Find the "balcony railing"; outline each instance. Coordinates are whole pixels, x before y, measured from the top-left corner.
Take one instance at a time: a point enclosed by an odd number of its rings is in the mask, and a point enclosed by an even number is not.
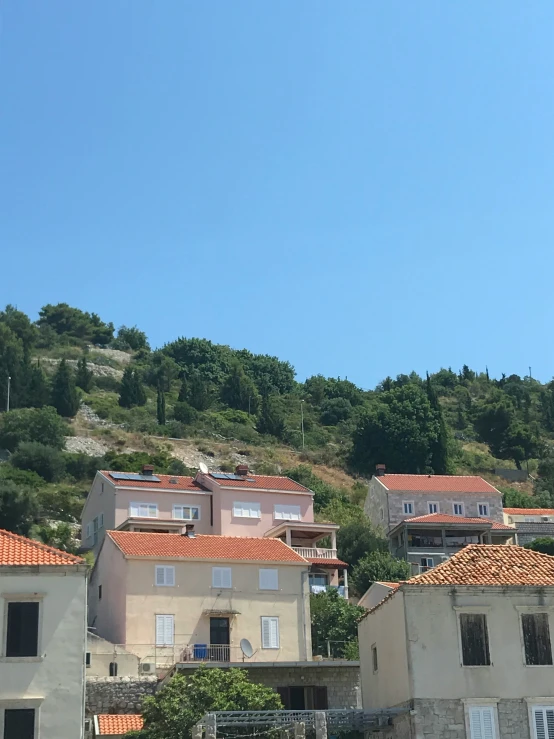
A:
[[[292,549],[305,558],[310,559],[337,559],[337,550],[328,548],[319,548],[299,547],[293,546]]]
[[[237,662],[245,660],[246,658],[239,646],[214,644],[197,643],[195,644],[189,644],[182,652],[179,659],[184,662]]]
[[[345,590],[344,586],[324,585],[310,584],[310,591],[312,594],[316,594],[330,590],[337,590],[340,597],[345,597]]]

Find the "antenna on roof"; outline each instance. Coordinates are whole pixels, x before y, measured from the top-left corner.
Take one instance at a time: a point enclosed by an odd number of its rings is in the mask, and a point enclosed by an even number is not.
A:
[[[208,474],[209,470],[208,471],[208,467],[204,462],[200,462],[199,467],[200,472],[204,474]]]

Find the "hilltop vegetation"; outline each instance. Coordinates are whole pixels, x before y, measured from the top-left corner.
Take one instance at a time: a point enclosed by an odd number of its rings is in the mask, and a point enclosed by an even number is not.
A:
[[[145,334],[137,327],[118,328],[96,315],[63,304],[43,306],[36,321],[9,305],[0,314],[0,411],[7,407],[7,376],[11,376],[10,413],[0,416],[0,447],[13,453],[8,465],[1,465],[0,502],[14,496],[14,488],[35,491],[35,500],[26,510],[30,526],[43,525],[48,515],[71,526],[97,464],[115,465],[113,449],[137,449],[149,458],[158,454],[158,468],[186,469],[186,465],[171,457],[180,439],[211,456],[216,444],[234,443],[258,472],[277,473],[283,470],[315,489],[317,516],[353,526],[362,524],[360,503],[366,493],[363,478],[369,477],[377,463],[386,463],[388,472],[437,473],[478,473],[490,478],[493,467],[527,467],[537,478],[533,492],[529,484],[504,488],[509,505],[551,505],[554,499],[554,463],[550,453],[554,431],[554,386],[514,374],[497,379],[463,366],[459,372],[444,368],[424,378],[414,372],[386,378],[372,390],[363,389],[348,380],[317,375],[298,383],[292,364],[281,359],[213,343],[206,339],[181,337],[153,351]],[[100,440],[113,459],[91,459],[64,451],[64,438],[78,432]],[[56,486],[56,495],[71,490],[72,504],[52,508],[53,493],[48,486]],[[96,426],[84,422],[81,407],[101,420]],[[232,469],[234,461],[231,455],[217,464],[222,469]],[[330,476],[333,468],[340,483],[321,480]],[[121,460],[136,469],[138,459]]]

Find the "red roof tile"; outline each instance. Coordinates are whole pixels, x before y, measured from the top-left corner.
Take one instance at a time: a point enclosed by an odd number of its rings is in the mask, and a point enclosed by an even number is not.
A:
[[[498,490],[479,476],[420,475],[396,474],[387,474],[376,478],[389,490],[393,491],[429,493],[427,492],[461,493],[500,494]]]
[[[338,566],[347,567],[348,564],[337,558],[333,559],[323,558],[316,558],[306,557],[305,559],[309,562],[313,564],[326,565]]]
[[[550,516],[554,515],[554,509],[544,508],[504,508],[503,511],[509,515],[546,515]]]
[[[446,524],[451,523],[473,525],[492,524],[492,530],[500,530],[515,531],[515,528],[487,518],[472,518],[452,515],[448,514],[435,513],[406,519],[401,523],[413,523]]]
[[[159,482],[152,480],[145,481],[141,480],[117,480],[111,477],[111,472],[106,470],[100,470],[101,474],[105,476],[109,481],[117,487],[121,487],[161,489],[184,490],[194,492],[206,492],[202,486],[195,482],[194,478],[185,476],[164,475],[155,473],[153,476],[159,478]],[[169,480],[175,480],[174,484]],[[131,475],[137,473],[127,473]]]
[[[410,579],[407,585],[456,585],[505,586],[509,585],[554,586],[554,557],[513,545],[474,545],[467,546],[449,559],[424,573]]]
[[[243,560],[285,562],[303,562],[307,561],[279,539],[269,538],[236,537],[209,535],[198,535],[193,538],[175,534],[140,532],[109,531],[108,534],[125,555],[141,557],[206,559]]]
[[[97,716],[99,731],[99,735],[104,736],[123,735],[130,731],[142,729],[144,721],[141,715],[130,714],[122,715],[112,715],[102,714]]]
[[[248,474],[245,478],[240,480],[226,479],[216,479],[210,476],[217,484],[223,487],[237,487],[247,489],[261,489],[280,490],[290,492],[311,493],[309,489],[297,482],[287,477],[279,476],[267,476]]]
[[[86,564],[83,559],[33,540],[0,529],[0,566],[12,565],[17,566],[50,565],[63,565]]]

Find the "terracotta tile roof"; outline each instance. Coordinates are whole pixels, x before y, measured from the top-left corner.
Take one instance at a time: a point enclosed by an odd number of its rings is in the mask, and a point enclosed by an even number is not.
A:
[[[223,487],[237,487],[247,489],[263,489],[280,490],[289,492],[312,493],[309,489],[297,482],[287,477],[279,476],[267,476],[248,474],[245,478],[240,480],[226,479],[218,479],[212,478],[217,484]]]
[[[130,714],[122,715],[113,715],[101,714],[97,716],[99,731],[100,736],[123,735],[130,731],[142,729],[144,721],[141,715]]]
[[[62,565],[85,564],[83,559],[38,542],[10,532],[0,529],[0,566],[12,565],[19,566],[46,565]]]
[[[378,584],[386,586],[392,589],[395,589],[399,587],[402,583],[396,582],[380,581],[376,581],[377,583]]]
[[[431,492],[460,493],[500,494],[498,490],[479,476],[420,475],[396,474],[387,474],[376,478],[390,491],[427,493]]]
[[[309,562],[313,564],[325,565],[340,566],[346,567],[349,565],[336,557],[336,559],[320,558],[316,558],[306,557],[305,559]]]
[[[451,523],[456,524],[475,525],[492,524],[492,530],[500,530],[515,531],[515,528],[487,518],[472,518],[452,515],[448,514],[435,513],[407,519],[404,519],[403,523],[412,523],[447,524]]]
[[[513,545],[474,545],[467,546],[449,559],[424,573],[411,578],[408,582],[409,585],[467,585],[490,586],[526,585],[537,586],[554,586],[554,557]]]
[[[554,509],[544,508],[504,508],[504,513],[507,513],[509,515],[543,515],[554,516]]]
[[[152,480],[145,481],[139,480],[117,480],[111,477],[111,471],[101,470],[101,474],[105,476],[108,480],[118,487],[145,488],[158,489],[185,490],[193,492],[205,492],[205,490],[200,484],[196,483],[193,477],[168,475],[154,473],[154,477],[159,478],[159,482]],[[176,480],[175,484],[169,481]],[[128,474],[139,474],[137,473],[125,473]]]
[[[108,535],[126,556],[173,558],[245,560],[303,563],[307,561],[279,539],[271,538],[235,537],[211,535],[199,535],[193,538],[174,534],[141,532],[109,531]]]

